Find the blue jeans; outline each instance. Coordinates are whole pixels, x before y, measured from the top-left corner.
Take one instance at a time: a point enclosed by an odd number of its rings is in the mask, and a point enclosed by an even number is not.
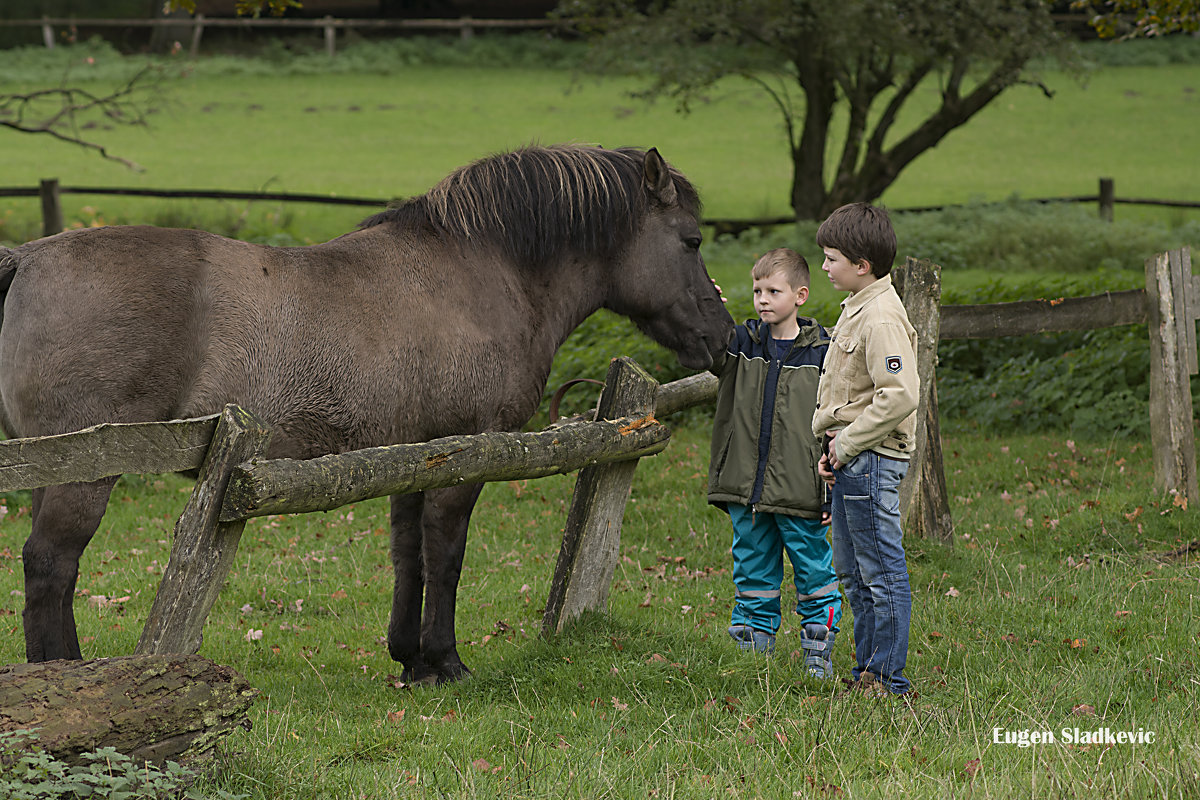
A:
[[[795,612],[801,616],[801,623],[818,622],[835,631],[840,620],[842,602],[832,564],[832,552],[827,536],[829,528],[818,520],[766,512],[754,512],[747,506],[731,503],[727,507],[733,526],[733,578],[737,597],[731,616],[731,625],[745,625],[775,635],[781,624],[781,586],[784,576],[783,554],[787,554],[793,568],[797,602]]]
[[[856,663],[851,675],[857,680],[863,672],[870,672],[893,693],[904,693],[909,687],[909,681],[902,675],[907,659],[911,613],[911,593],[900,527],[899,484],[908,470],[908,463],[882,457],[872,451],[865,451],[835,472],[832,501],[832,543],[835,568],[852,610]]]

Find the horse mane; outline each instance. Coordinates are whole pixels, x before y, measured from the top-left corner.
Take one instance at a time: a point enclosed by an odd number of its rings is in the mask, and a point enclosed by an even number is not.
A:
[[[364,220],[360,229],[393,222],[406,226],[429,225],[448,237],[498,246],[516,262],[541,267],[574,253],[589,253],[612,259],[634,238],[648,209],[649,197],[643,186],[644,150],[633,148],[608,149],[576,145],[532,146],[480,159],[451,173],[427,193]],[[699,193],[680,172],[671,169],[680,205],[698,218],[700,211]]]

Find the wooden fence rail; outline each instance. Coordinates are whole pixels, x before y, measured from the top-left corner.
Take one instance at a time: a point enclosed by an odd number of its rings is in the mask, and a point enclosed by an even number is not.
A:
[[[65,194],[144,197],[171,199],[206,199],[279,202],[316,203],[382,208],[401,198],[370,198],[313,193],[267,192],[196,189],[163,189],[128,187],[97,187],[60,185],[58,178],[41,179],[39,187],[0,187],[0,197],[40,197],[43,216],[43,235],[48,236],[60,232],[64,225],[61,198]],[[1100,178],[1101,194],[1050,198],[1033,198],[1028,201],[1042,204],[1061,203],[1099,202],[1099,214],[1104,220],[1113,221],[1113,205],[1120,204],[1200,209],[1200,202],[1192,201],[1115,197],[1112,192],[1113,179]],[[795,223],[794,217],[771,217],[756,219],[736,219],[706,218],[702,224],[712,226],[716,235],[726,234],[737,235],[753,228],[765,229]],[[893,208],[894,212],[921,213],[955,207],[951,205]]]
[[[707,373],[660,386],[628,358],[611,364],[596,421],[570,421],[537,433],[487,433],[334,455],[308,461],[264,460],[270,429],[249,412],[230,405],[219,415],[174,422],[100,425],[80,432],[0,443],[0,492],[130,473],[200,470],[196,487],[176,526],[171,556],[137,649],[139,653],[191,653],[199,647],[204,623],[232,562],[247,517],[324,509],[367,498],[469,482],[529,478],[580,470],[542,626],[551,635],[584,609],[604,610],[618,552],[621,522],[637,458],[665,449],[669,433],[656,418],[714,398],[718,381]],[[1157,255],[1146,262],[1146,289],[1094,297],[970,307],[940,306],[940,270],[930,263],[909,259],[894,272],[918,337],[923,389],[918,408],[918,450],[902,491],[907,531],[950,543],[953,531],[942,468],[934,366],[937,340],[1148,324],[1151,344],[1151,418],[1156,486],[1198,503],[1190,377],[1197,369],[1195,324],[1200,312],[1200,280],[1192,276],[1188,250]]]

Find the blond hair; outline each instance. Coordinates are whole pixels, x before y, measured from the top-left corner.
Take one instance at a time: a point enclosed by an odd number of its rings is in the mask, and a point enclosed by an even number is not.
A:
[[[752,269],[752,280],[760,280],[779,273],[781,274],[793,290],[809,286],[810,280],[809,266],[803,256],[789,248],[777,248],[766,253],[757,260]]]

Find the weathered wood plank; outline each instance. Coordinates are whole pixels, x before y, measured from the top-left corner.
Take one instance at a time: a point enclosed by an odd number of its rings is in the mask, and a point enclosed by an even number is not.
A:
[[[176,525],[171,555],[136,650],[137,654],[195,653],[199,648],[205,622],[232,565],[244,526],[245,520],[223,523],[218,518],[230,474],[235,467],[264,451],[271,436],[271,428],[258,417],[234,404],[223,410],[194,490]]]
[[[593,423],[573,423],[534,433],[499,432],[442,438],[428,442],[371,448],[301,461],[282,459],[240,465],[231,477],[220,519],[225,522],[263,515],[328,510],[365,499],[469,483],[533,478],[571,472],[587,466],[651,455],[666,448],[670,431],[649,416]]]
[[[715,375],[706,372],[697,374],[659,386],[654,411],[655,416],[660,418],[697,405],[714,401],[717,395],[718,380]]]
[[[560,632],[566,624],[588,610],[602,611],[606,609],[609,591],[619,554],[620,536],[624,512],[638,461],[631,461],[587,467],[579,474],[564,530],[563,539],[543,618],[543,634],[550,635]],[[659,385],[630,358],[618,358],[611,362],[598,409],[599,419],[652,413],[655,409]]]
[[[1184,291],[1180,257],[1177,250],[1173,260],[1171,253],[1162,253],[1145,261],[1146,293],[1148,298],[1150,353],[1150,419],[1156,488],[1162,491],[1180,493],[1192,502],[1200,501],[1197,480],[1193,410],[1185,339],[1181,334],[1180,313],[1184,310],[1176,295]]]
[[[916,431],[916,450],[900,489],[903,528],[906,534],[935,540],[945,544],[953,545],[953,520],[949,509],[948,494],[944,473],[937,402],[936,383],[937,348],[940,334],[939,304],[941,293],[940,269],[929,261],[909,258],[898,272],[898,287],[902,292],[905,309],[918,337],[917,366],[920,384]]]
[[[976,305],[941,305],[940,339],[972,339],[995,338],[1053,332],[1088,330],[1135,324],[1145,324],[1147,319],[1145,290],[1131,290],[1087,297]]]
[[[0,441],[0,492],[4,492],[72,482],[85,482],[127,473],[164,473],[198,469],[203,460],[217,423],[218,414],[199,418],[166,422],[102,424],[80,431],[52,436]]]

